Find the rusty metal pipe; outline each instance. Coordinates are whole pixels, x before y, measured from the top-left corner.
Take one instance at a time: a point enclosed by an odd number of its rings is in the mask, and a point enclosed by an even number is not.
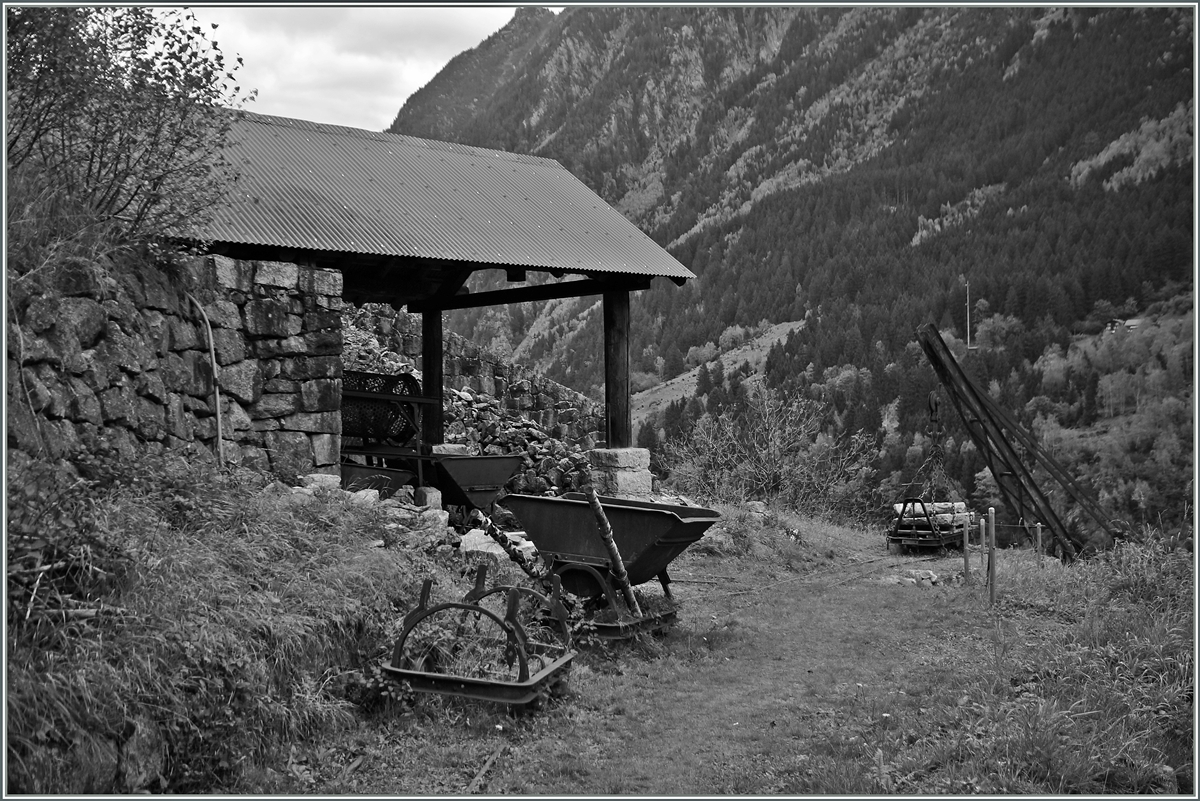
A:
[[[219,466],[224,468],[223,434],[217,363],[215,353],[215,344],[213,340],[211,323],[204,309],[190,292],[184,295],[192,302],[200,313],[205,325],[213,380],[214,403],[216,420],[216,435],[217,457]]]

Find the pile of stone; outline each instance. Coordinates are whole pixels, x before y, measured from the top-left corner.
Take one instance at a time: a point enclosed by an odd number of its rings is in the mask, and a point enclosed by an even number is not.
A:
[[[589,437],[578,443],[568,443],[553,436],[537,423],[504,409],[496,398],[480,393],[448,389],[445,394],[448,403],[445,409],[446,443],[463,447],[463,452],[473,455],[521,454],[523,458],[523,468],[506,484],[506,491],[530,494],[561,494],[578,489],[576,472],[587,462],[583,452],[596,444]]]
[[[574,442],[556,436],[540,423],[517,411],[510,410],[495,396],[477,390],[445,388],[443,413],[446,445],[456,446],[455,451],[471,455],[522,454],[523,468],[505,485],[506,492],[558,495],[579,489],[576,475],[581,465],[586,464],[585,450],[595,447],[595,438],[589,434]],[[345,330],[345,369],[392,375],[408,372],[421,381],[423,376],[404,356],[382,347],[375,335],[352,325]],[[556,403],[556,433],[562,434],[562,423],[573,422],[578,411],[567,401]]]
[[[908,570],[901,574],[893,574],[880,577],[879,582],[886,584],[897,584],[903,586],[933,587],[947,584],[948,580],[929,570]]]
[[[450,331],[444,331],[443,382],[445,387],[498,399],[500,406],[536,423],[553,437],[567,441],[581,441],[590,436],[594,439],[602,423],[602,406],[597,401],[536,373],[530,368],[510,363],[505,356],[486,349]],[[421,357],[421,316],[396,311],[386,306],[368,304],[360,309],[343,308],[343,361],[346,369],[393,375],[400,372],[413,372]]]
[[[341,488],[338,475],[315,473],[299,477],[299,486],[293,486],[277,481],[264,488],[263,493],[289,497],[294,504],[315,503],[318,497],[340,497],[351,503],[377,507],[385,513],[384,538],[374,543],[378,547],[398,547],[421,550],[430,553],[449,554],[460,545],[460,536],[450,524],[449,513],[443,509],[441,494],[437,489],[425,487],[415,489],[407,486],[384,500],[377,489],[364,489],[351,491]]]
[[[314,503],[320,497],[340,497],[350,503],[377,507],[385,514],[384,537],[372,544],[376,547],[418,550],[433,555],[459,555],[469,564],[488,562],[496,566],[510,560],[502,546],[480,529],[474,528],[462,535],[450,522],[450,513],[444,509],[440,491],[434,488],[405,486],[384,500],[376,489],[342,490],[337,476],[315,473],[300,477],[298,486],[291,486],[277,481],[264,488],[264,493],[287,497],[295,504]],[[524,531],[509,531],[502,534],[529,560],[536,559],[536,548],[526,537]]]

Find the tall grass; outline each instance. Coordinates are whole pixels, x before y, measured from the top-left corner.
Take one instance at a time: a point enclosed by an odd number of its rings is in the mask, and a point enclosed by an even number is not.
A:
[[[8,487],[9,563],[7,742],[10,792],[209,791],[231,786],[246,769],[271,758],[281,745],[344,727],[353,720],[352,683],[392,645],[401,612],[416,597],[419,581],[439,569],[420,555],[370,546],[382,537],[382,512],[343,501],[337,493],[311,499],[272,490],[271,479],[245,470],[222,472],[167,457],[132,465],[109,465],[57,480],[71,492],[55,492],[46,465],[18,462],[10,467]],[[34,592],[27,575],[13,573],[33,567],[44,578]],[[90,558],[94,570],[90,581],[80,581]],[[150,776],[137,775],[136,763],[149,764]],[[44,525],[66,518],[71,526]]]
[[[1191,554],[1153,538],[1121,542],[1107,552],[1068,567],[1025,550],[1006,553],[998,561],[998,603],[992,611],[991,665],[964,680],[961,705],[942,710],[937,722],[945,731],[931,733],[903,752],[899,772],[920,777],[923,791],[1027,793],[1122,793],[1175,792],[1177,775],[1190,788],[1194,742],[1194,564]],[[1039,621],[1051,630],[1049,636],[1037,633]]]

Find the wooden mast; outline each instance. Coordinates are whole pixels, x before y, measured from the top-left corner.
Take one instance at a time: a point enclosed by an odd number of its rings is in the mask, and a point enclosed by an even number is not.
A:
[[[625,448],[633,446],[630,393],[630,368],[629,349],[630,327],[630,293],[626,291],[613,291],[603,293],[606,439],[608,448]]]
[[[433,401],[422,413],[422,443],[430,445],[438,445],[444,443],[443,418],[443,356],[444,346],[441,309],[426,309],[421,312],[422,322],[422,365],[423,395]]]

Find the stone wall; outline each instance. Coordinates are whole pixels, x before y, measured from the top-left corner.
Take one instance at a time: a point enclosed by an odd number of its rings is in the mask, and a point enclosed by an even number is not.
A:
[[[504,355],[491,352],[455,333],[447,331],[444,336],[444,384],[446,388],[484,394],[499,399],[502,410],[517,413],[539,426],[553,437],[571,442],[604,439],[603,404],[553,381],[538,375],[528,368],[505,361]],[[359,309],[347,308],[345,315],[345,363],[348,369],[395,373],[405,364],[421,369],[421,317],[377,304],[370,304]]]
[[[396,373],[400,361],[419,367],[421,354],[420,317],[375,305],[356,310],[341,301],[341,273],[284,262],[244,261],[205,255],[166,269],[135,262],[115,265],[68,261],[49,274],[10,279],[7,336],[8,378],[6,396],[8,447],[55,459],[109,448],[127,458],[168,448],[209,460],[217,454],[217,421],[207,319],[220,383],[221,453],[224,460],[288,475],[338,471],[342,366]],[[519,414],[559,440],[590,443],[602,438],[603,406],[447,331],[444,367],[445,387],[497,397],[502,411]],[[446,420],[450,427],[463,425],[466,418]]]
[[[51,275],[11,279],[7,332],[8,384],[6,388],[8,447],[55,458],[110,448],[131,459],[144,451],[178,450],[209,460],[217,451],[217,410],[205,314],[212,329],[212,342],[220,379],[220,412],[224,459],[282,473],[335,472],[340,449],[341,333],[341,274],[287,263],[238,261],[213,256],[193,258],[176,267],[158,268],[136,263],[104,266],[76,261],[63,264]]]

